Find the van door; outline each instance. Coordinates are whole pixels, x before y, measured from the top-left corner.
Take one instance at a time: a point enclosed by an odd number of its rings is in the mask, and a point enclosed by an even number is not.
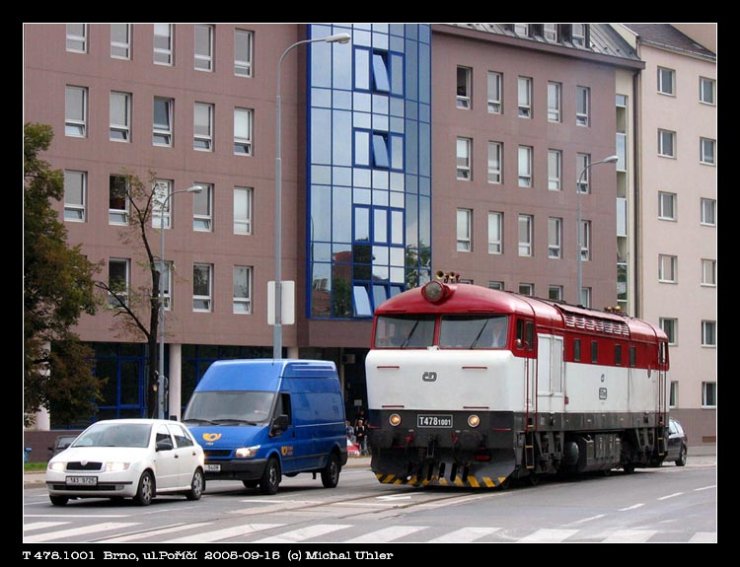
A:
[[[272,420],[281,415],[286,415],[288,418],[288,424],[286,429],[282,432],[272,431],[270,433],[272,441],[280,453],[283,473],[297,472],[299,469],[299,464],[297,460],[296,448],[297,442],[296,431],[293,416],[291,398],[290,394],[285,392],[279,392]]]

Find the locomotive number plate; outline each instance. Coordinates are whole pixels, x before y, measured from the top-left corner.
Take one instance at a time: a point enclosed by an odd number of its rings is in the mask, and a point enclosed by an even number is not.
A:
[[[448,428],[452,428],[453,424],[452,415],[443,415],[423,414],[417,415],[417,427],[421,428],[428,427]]]

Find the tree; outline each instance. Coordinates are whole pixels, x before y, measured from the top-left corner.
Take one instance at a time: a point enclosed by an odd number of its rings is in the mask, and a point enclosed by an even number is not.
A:
[[[431,248],[422,242],[418,247],[407,245],[405,257],[406,277],[406,285],[407,289],[412,289],[418,287],[424,282],[429,281],[431,266]]]
[[[34,414],[42,408],[58,407],[64,420],[72,421],[92,415],[100,398],[101,382],[94,377],[92,370],[93,350],[79,342],[78,336],[70,330],[78,321],[82,313],[94,314],[96,310],[93,278],[97,268],[82,253],[79,245],[71,247],[67,246],[67,231],[51,204],[52,200],[59,201],[63,195],[63,173],[59,170],[52,170],[49,163],[39,158],[39,153],[48,149],[53,138],[52,127],[41,124],[26,124],[24,128],[24,420],[27,426],[34,422]],[[58,357],[63,352],[64,364]]]

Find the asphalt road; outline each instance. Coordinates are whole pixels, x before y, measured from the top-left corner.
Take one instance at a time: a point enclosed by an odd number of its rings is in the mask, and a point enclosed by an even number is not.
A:
[[[338,488],[325,490],[310,474],[284,479],[278,494],[264,497],[256,490],[245,490],[239,482],[209,482],[206,493],[199,502],[190,502],[182,497],[161,497],[148,507],[138,507],[128,501],[89,500],[71,501],[65,508],[51,506],[43,485],[27,486],[24,491],[24,543],[243,543],[313,543],[504,542],[717,542],[716,457],[694,457],[685,468],[668,465],[657,469],[639,469],[631,476],[616,470],[608,477],[594,475],[567,480],[548,480],[534,487],[512,487],[507,490],[477,490],[445,487],[417,488],[379,484],[366,466],[344,468]]]

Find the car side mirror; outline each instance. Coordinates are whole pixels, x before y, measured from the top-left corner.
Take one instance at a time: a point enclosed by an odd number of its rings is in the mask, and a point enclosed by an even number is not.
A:
[[[278,435],[287,430],[289,424],[289,420],[288,415],[282,414],[274,418],[272,423],[271,432],[272,435]]]
[[[156,450],[157,452],[161,451],[165,451],[172,450],[173,446],[172,442],[170,438],[162,439],[156,442]]]

